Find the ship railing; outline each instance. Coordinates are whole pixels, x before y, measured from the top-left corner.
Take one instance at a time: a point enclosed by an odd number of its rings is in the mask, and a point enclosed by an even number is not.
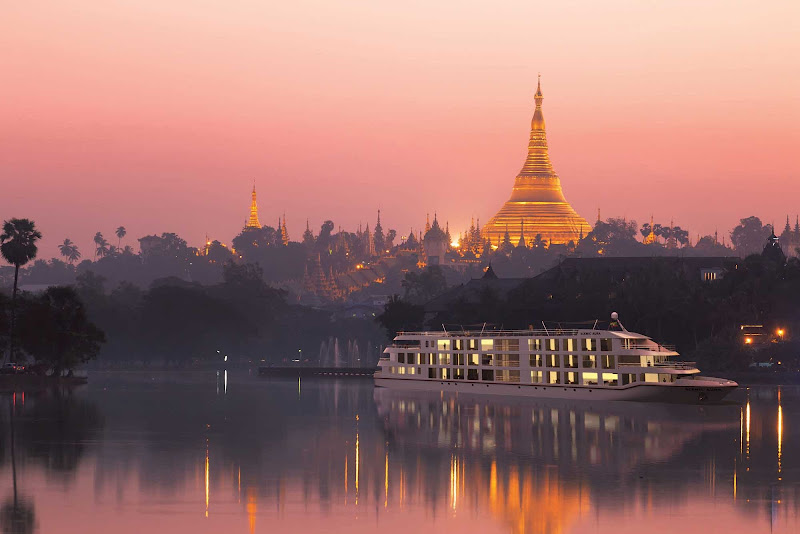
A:
[[[696,362],[684,362],[677,361],[673,362],[654,363],[649,365],[639,363],[634,363],[622,362],[618,363],[618,367],[639,367],[644,368],[667,369],[671,369],[688,370],[696,368]]]
[[[656,352],[676,352],[676,345],[662,344],[655,343],[653,344],[632,344],[625,347],[625,350],[645,351]]]
[[[427,336],[436,335],[446,337],[523,337],[536,336],[540,337],[555,336],[577,336],[579,332],[587,331],[592,329],[561,329],[555,328],[553,329],[508,330],[459,330],[437,331],[401,331],[396,335],[422,335]]]
[[[416,349],[420,349],[420,347],[419,343],[415,344],[394,343],[389,346],[392,348]]]

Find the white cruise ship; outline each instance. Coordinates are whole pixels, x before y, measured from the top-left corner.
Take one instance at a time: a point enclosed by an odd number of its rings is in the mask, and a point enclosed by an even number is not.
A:
[[[679,355],[674,349],[657,343],[643,335],[626,331],[614,313],[608,330],[548,328],[507,331],[456,331],[400,332],[385,350],[374,378],[376,387],[520,396],[596,400],[621,400],[690,403],[717,403],[738,386],[736,382],[725,379],[701,376],[694,363],[672,360]]]

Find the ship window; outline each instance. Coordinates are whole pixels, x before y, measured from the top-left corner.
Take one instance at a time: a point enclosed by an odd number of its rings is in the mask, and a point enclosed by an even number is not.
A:
[[[611,351],[612,349],[612,339],[608,338],[605,338],[600,340],[600,350],[603,351]]]
[[[492,339],[481,339],[481,350],[485,351],[488,350],[492,350],[494,345],[494,340]]]
[[[443,368],[439,370],[441,379],[445,379],[445,380],[450,378],[450,369],[448,368]]]
[[[568,338],[564,340],[563,339],[565,346],[563,350],[569,351],[571,352],[579,350],[578,347],[578,339],[574,338]]]
[[[464,369],[458,368],[452,370],[454,380],[455,379],[463,380],[465,376]]]
[[[469,339],[468,342],[468,348],[473,350],[477,350],[478,348],[478,340],[476,339]]]
[[[564,356],[564,367],[571,368],[577,368],[578,366],[578,356],[574,354],[569,354]]]
[[[598,385],[598,374],[595,372],[582,372],[582,381],[583,385]]]
[[[456,365],[463,366],[465,361],[465,355],[462,353],[457,353],[453,354],[453,364]]]
[[[448,350],[450,350],[450,340],[446,339],[439,339],[441,340],[437,340],[437,347],[439,351]]]
[[[464,340],[462,339],[457,339],[453,340],[453,349],[456,350],[463,350],[464,348]]]
[[[416,353],[416,362],[418,365],[422,365],[424,363],[423,360],[423,355],[420,353]]]
[[[392,366],[390,367],[389,368],[389,373],[391,374],[395,374],[395,368],[396,367]]]
[[[559,367],[560,365],[559,359],[560,361],[559,355],[555,354],[548,354],[547,357],[547,367]]]
[[[553,338],[546,338],[545,341],[546,349],[552,351],[558,351],[559,349],[559,339]]]
[[[515,354],[501,354],[497,355],[497,359],[494,365],[501,367],[519,367],[519,353]]]
[[[636,374],[627,374],[627,373],[621,375],[621,385],[625,385],[636,382]]]
[[[486,366],[490,366],[493,365],[494,355],[492,354],[483,354],[482,357],[482,365]]]
[[[396,370],[397,374],[401,374],[401,375],[405,374],[406,370],[404,367],[397,367]]]
[[[494,371],[492,370],[482,370],[481,373],[481,380],[488,381],[493,381],[494,379]]]
[[[473,366],[478,366],[479,364],[479,354],[475,353],[472,353],[468,355],[468,365]]]
[[[596,368],[597,356],[593,354],[583,355],[582,366],[584,368]]]
[[[405,353],[398,353],[397,356],[397,361],[400,363],[405,363]]]
[[[537,351],[541,350],[542,340],[538,338],[530,338],[532,339],[528,339],[528,347],[530,351]]]
[[[548,383],[551,384],[557,384],[561,383],[560,380],[560,373],[555,371],[549,371],[547,374]]]
[[[542,383],[543,381],[543,371],[531,371],[531,383]]]
[[[478,380],[478,369],[468,369],[467,372],[467,379],[470,380]]]
[[[429,368],[428,371],[428,378],[434,379],[435,378],[436,378],[437,369],[435,368]]]
[[[583,341],[585,341],[584,346],[585,350],[590,351],[596,351],[598,343],[596,338],[587,338]]]
[[[615,356],[611,355],[601,355],[602,367],[605,369],[611,369],[615,368]]]
[[[512,382],[516,383],[520,382],[520,374],[519,370],[498,370],[496,373],[496,381],[501,382]]]
[[[613,386],[617,385],[618,375],[617,373],[602,373],[603,383],[606,385]]]
[[[531,354],[530,357],[530,364],[529,362],[530,367],[542,367],[543,365],[543,358],[541,354]]]
[[[565,384],[578,384],[578,373],[576,372],[568,372],[564,373]]]
[[[449,365],[450,363],[450,354],[442,353],[438,355],[438,364],[441,365]]]
[[[428,365],[434,365],[436,364],[435,359],[435,355],[431,353],[428,353],[427,355]]]
[[[495,346],[496,349],[504,351],[519,351],[519,339],[501,339],[496,341]]]
[[[658,374],[656,373],[644,373],[644,381],[648,383],[654,383],[658,382]]]

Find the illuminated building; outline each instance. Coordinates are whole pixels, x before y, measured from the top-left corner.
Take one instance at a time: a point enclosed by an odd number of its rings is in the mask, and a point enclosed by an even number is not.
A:
[[[445,263],[445,256],[449,243],[446,233],[441,229],[436,214],[432,225],[425,225],[430,227],[424,235],[423,242],[423,247],[427,265],[439,265]]]
[[[249,218],[244,228],[262,228],[258,218],[258,210],[256,196],[256,190],[254,184],[252,192],[252,198]]]
[[[510,237],[512,243],[518,242],[522,234],[532,238],[538,235],[551,244],[566,244],[571,241],[577,243],[581,235],[587,234],[591,228],[584,218],[579,215],[565,199],[558,176],[555,172],[549,158],[542,104],[543,98],[539,82],[535,96],[536,106],[532,121],[527,158],[520,173],[516,177],[511,197],[483,229],[483,236],[497,243],[501,242],[505,233],[506,227],[513,229]],[[521,220],[524,221],[520,233],[515,232]]]

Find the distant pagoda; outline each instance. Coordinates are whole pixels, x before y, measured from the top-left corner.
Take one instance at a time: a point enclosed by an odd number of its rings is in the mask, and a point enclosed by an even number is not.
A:
[[[252,198],[249,218],[244,228],[253,228],[260,229],[261,227],[258,216],[258,210],[256,198],[256,189],[254,184],[252,192]]]
[[[542,97],[540,78],[535,96],[536,107],[531,124],[531,130],[527,158],[520,173],[516,177],[511,197],[498,212],[483,228],[482,236],[496,243],[502,242],[507,230],[511,228],[510,235],[511,244],[525,238],[533,239],[540,234],[542,239],[550,244],[565,244],[571,241],[577,244],[581,236],[586,234],[592,229],[584,218],[579,215],[566,200],[563,194],[559,178],[555,172],[549,158],[542,107]]]

